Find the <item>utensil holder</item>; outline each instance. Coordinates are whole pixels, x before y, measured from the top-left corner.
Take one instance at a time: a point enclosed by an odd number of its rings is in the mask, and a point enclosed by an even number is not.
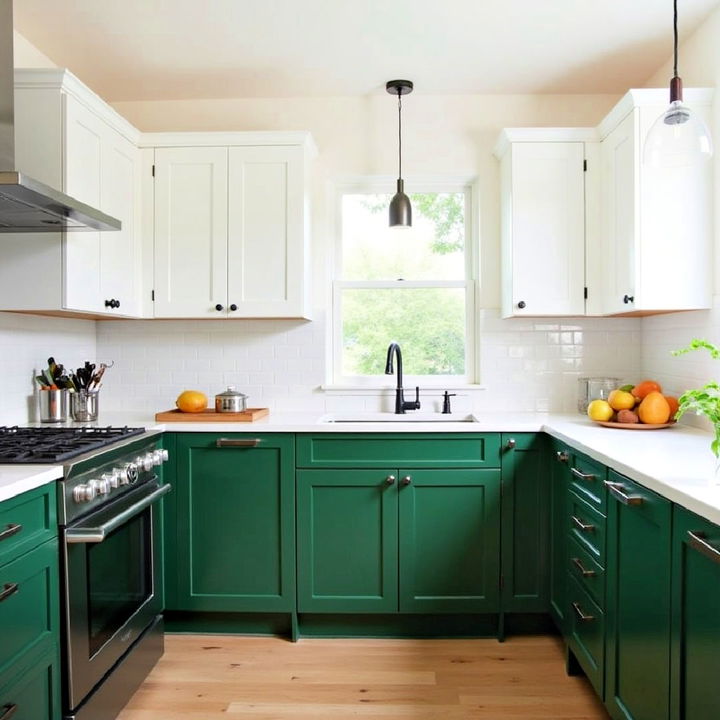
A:
[[[63,389],[48,390],[39,390],[39,415],[41,423],[54,423],[65,422],[68,416],[67,401],[67,390]]]
[[[86,390],[80,390],[70,394],[70,414],[73,421],[80,422],[89,422],[96,421],[98,417],[98,410],[99,392],[90,392]]]

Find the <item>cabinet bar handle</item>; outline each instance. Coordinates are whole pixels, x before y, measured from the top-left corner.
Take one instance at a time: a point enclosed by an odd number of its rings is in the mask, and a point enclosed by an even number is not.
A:
[[[594,616],[586,614],[577,602],[573,602],[572,606],[576,614],[581,621],[586,622],[595,620]]]
[[[220,448],[225,447],[256,447],[261,443],[261,439],[256,438],[250,439],[221,438],[216,440],[216,447]]]
[[[622,503],[629,506],[635,506],[643,504],[646,500],[641,496],[634,495],[629,495],[624,492],[624,486],[620,483],[605,481],[605,486],[609,489],[610,493]]]
[[[12,536],[20,532],[23,526],[20,524],[8,524],[4,530],[0,531],[0,541],[7,539]]]
[[[14,715],[18,708],[18,704],[10,703],[12,704],[7,704],[0,708],[3,712],[0,716],[0,720],[8,720]]]
[[[690,540],[690,545],[697,550],[712,560],[716,563],[720,564],[720,550],[711,544],[707,539],[705,533],[698,531],[688,531],[688,536]]]
[[[580,479],[594,481],[597,476],[591,473],[584,473],[576,468],[571,468],[571,473]]]
[[[5,600],[18,591],[19,587],[18,583],[6,583],[3,587],[3,589],[0,593],[0,602]]]
[[[582,522],[579,518],[573,515],[571,519],[572,521],[578,529],[584,532],[594,532],[596,526],[592,524],[586,524]]]
[[[571,559],[573,563],[579,570],[583,577],[592,577],[596,575],[596,572],[593,570],[589,570],[585,569],[581,562],[579,558],[573,557]]]

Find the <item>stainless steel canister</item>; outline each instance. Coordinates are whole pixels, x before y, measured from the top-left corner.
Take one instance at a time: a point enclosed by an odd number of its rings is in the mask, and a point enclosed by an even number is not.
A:
[[[67,390],[63,389],[43,389],[39,391],[39,411],[40,421],[44,423],[50,423],[65,422],[67,419]]]
[[[235,390],[235,386],[228,386],[226,391],[215,396],[215,410],[219,413],[237,413],[246,410],[247,395]]]
[[[85,390],[79,390],[70,394],[70,414],[73,421],[80,422],[91,422],[98,420],[98,409],[99,395],[98,391],[92,392]]]

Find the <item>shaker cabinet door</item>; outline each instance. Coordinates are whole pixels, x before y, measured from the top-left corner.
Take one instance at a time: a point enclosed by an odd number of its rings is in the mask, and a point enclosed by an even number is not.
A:
[[[154,317],[197,318],[223,318],[227,316],[227,233],[228,223],[227,164],[228,150],[224,147],[188,147],[184,148],[160,148],[155,150],[155,227],[154,288],[155,292]]]

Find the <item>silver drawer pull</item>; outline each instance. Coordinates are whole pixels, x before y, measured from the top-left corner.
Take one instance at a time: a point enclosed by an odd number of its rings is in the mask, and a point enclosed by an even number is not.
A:
[[[613,496],[618,499],[622,503],[631,506],[635,506],[643,504],[646,500],[641,496],[634,495],[629,495],[624,492],[624,486],[620,483],[608,481],[605,481],[605,485]]]
[[[705,533],[698,531],[688,531],[688,535],[691,547],[697,550],[712,560],[716,563],[720,564],[720,550],[708,541]]]
[[[22,530],[23,526],[20,524],[8,524],[4,530],[0,531],[0,541],[7,539],[12,536],[18,533]]]
[[[571,559],[573,563],[578,569],[583,577],[592,577],[596,575],[596,572],[593,570],[589,570],[585,568],[579,558],[573,557]]]
[[[597,475],[590,473],[584,473],[576,468],[571,468],[571,473],[578,478],[582,480],[589,481],[593,481],[597,479]]]
[[[216,440],[216,447],[220,448],[227,447],[256,447],[261,443],[261,439],[256,438],[250,439],[221,438]]]
[[[2,715],[0,715],[0,720],[10,720],[11,717],[14,716],[18,708],[18,704],[11,703],[5,705],[0,708],[0,711],[2,711]]]
[[[3,587],[2,591],[0,591],[0,602],[4,601],[19,590],[19,585],[16,583],[6,583]]]
[[[577,616],[581,621],[585,622],[589,622],[595,620],[595,617],[591,615],[585,613],[577,602],[573,602],[572,606]]]
[[[592,524],[587,524],[583,523],[581,519],[573,515],[571,519],[574,524],[580,531],[585,532],[594,532],[596,526]]]

